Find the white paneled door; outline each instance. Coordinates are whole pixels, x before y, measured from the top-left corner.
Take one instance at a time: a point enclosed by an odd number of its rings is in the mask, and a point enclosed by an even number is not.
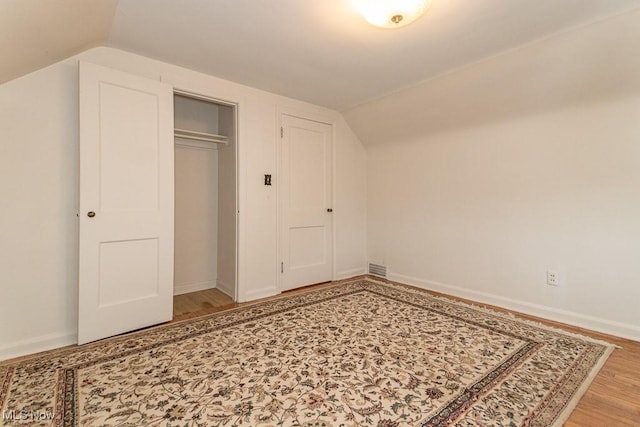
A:
[[[91,64],[81,62],[79,68],[80,159],[79,246],[79,313],[78,340],[80,344],[148,326],[172,319],[173,290],[174,198],[173,88],[166,84]]]
[[[280,256],[281,290],[293,289],[298,287],[332,280],[333,253],[332,152],[332,126],[327,124],[282,114],[279,193],[280,199]]]

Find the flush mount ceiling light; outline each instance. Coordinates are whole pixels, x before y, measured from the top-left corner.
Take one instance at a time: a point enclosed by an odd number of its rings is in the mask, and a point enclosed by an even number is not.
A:
[[[354,7],[363,15],[367,22],[375,26],[389,29],[403,27],[416,20],[426,11],[428,0],[353,0]]]

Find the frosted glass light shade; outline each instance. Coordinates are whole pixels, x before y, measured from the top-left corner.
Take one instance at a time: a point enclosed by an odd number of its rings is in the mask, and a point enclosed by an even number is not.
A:
[[[367,22],[375,26],[383,28],[397,28],[405,26],[419,18],[426,11],[428,0],[353,0],[354,7],[363,15]]]

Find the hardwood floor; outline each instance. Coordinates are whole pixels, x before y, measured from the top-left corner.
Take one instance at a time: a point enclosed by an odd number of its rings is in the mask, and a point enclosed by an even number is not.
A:
[[[562,326],[563,329],[591,336],[622,347],[614,351],[572,414],[565,427],[600,426],[640,426],[640,343],[580,329]]]
[[[570,418],[563,426],[568,427],[598,427],[621,426],[640,426],[640,342],[628,340],[521,314],[513,313],[520,317],[536,321],[571,332],[599,339],[621,347],[613,352],[572,413]]]
[[[569,418],[564,427],[599,427],[622,426],[640,426],[640,342],[623,339],[518,313],[513,313],[518,317],[536,321],[571,332],[593,337],[621,347],[613,352]],[[236,303],[228,296],[214,289],[174,297],[174,321],[192,318],[244,305]],[[430,292],[432,294],[489,308],[503,312],[510,312],[507,310],[441,294]],[[322,284],[287,292],[292,294],[306,290],[327,286],[327,284]]]
[[[640,342],[629,340],[527,315],[497,307],[434,292],[428,293],[506,313],[511,313],[520,318],[527,319],[570,332],[592,337],[619,346],[611,355],[575,408],[564,427],[607,427],[640,426]],[[417,289],[407,285],[402,285],[410,288]]]
[[[229,296],[217,289],[209,289],[201,291],[174,296],[173,316],[173,321],[178,321],[197,317],[239,306]]]

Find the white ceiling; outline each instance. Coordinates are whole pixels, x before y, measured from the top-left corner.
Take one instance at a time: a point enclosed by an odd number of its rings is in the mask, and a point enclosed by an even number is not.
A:
[[[567,29],[596,21],[640,6],[640,0],[434,0],[425,16],[413,24],[398,30],[384,30],[371,27],[352,9],[349,0],[118,0],[114,15],[115,1],[57,0],[0,0],[0,82],[61,59],[86,47],[100,44],[112,46],[204,72],[258,88],[333,108],[343,110],[413,85],[442,73]]]
[[[514,120],[526,119],[542,114],[557,118],[557,112],[565,109],[588,108],[640,94],[640,55],[636,54],[640,41],[640,8],[632,12],[531,44],[523,48],[489,58],[468,67],[425,81],[406,90],[402,90],[342,112],[344,117],[362,142],[368,146],[403,141],[425,141],[433,134],[453,131],[458,132],[474,127],[484,127]],[[609,118],[602,116],[603,128],[609,127]]]

